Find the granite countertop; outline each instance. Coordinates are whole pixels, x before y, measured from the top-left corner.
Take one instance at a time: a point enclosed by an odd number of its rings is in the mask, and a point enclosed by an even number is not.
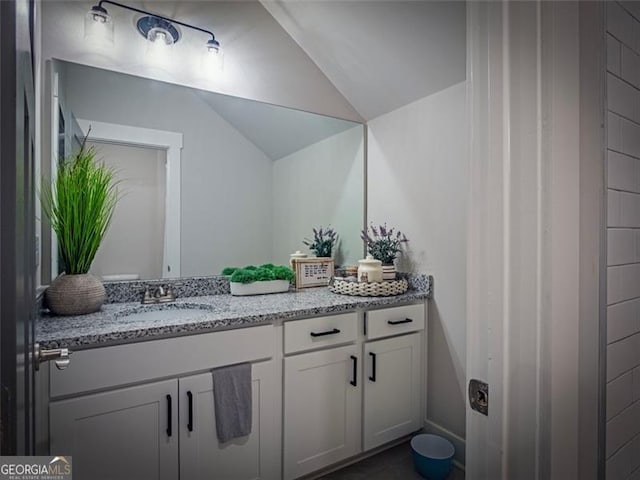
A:
[[[138,302],[117,303],[105,304],[98,313],[80,316],[59,317],[43,314],[36,322],[36,340],[42,348],[57,348],[66,347],[75,350],[93,348],[116,344],[150,340],[163,337],[210,332],[219,329],[239,328],[271,323],[277,320],[285,320],[364,309],[391,306],[425,300],[430,295],[425,291],[411,290],[404,294],[391,297],[358,297],[335,294],[322,287],[277,294],[239,297],[225,294],[179,298],[175,302],[161,305],[142,305]],[[164,318],[145,320],[126,317],[132,314],[158,310],[185,309],[190,308],[188,316],[179,315],[175,318]]]

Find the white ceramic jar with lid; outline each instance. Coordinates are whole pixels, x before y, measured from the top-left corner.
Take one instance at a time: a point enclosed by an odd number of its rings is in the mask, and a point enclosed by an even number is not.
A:
[[[358,281],[371,283],[372,282],[382,282],[383,278],[382,269],[382,261],[374,259],[370,254],[366,258],[358,261],[359,265],[358,270]]]

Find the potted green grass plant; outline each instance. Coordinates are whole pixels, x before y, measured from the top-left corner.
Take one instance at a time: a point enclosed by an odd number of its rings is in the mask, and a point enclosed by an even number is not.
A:
[[[97,251],[110,224],[118,198],[117,184],[114,170],[96,159],[95,147],[86,147],[86,136],[80,148],[75,154],[62,160],[58,166],[55,180],[51,183],[44,181],[40,197],[43,211],[57,237],[60,258],[64,267],[64,273],[55,279],[45,293],[47,304],[52,313],[60,315],[78,315],[99,311],[106,297],[104,286],[98,278],[88,273]]]

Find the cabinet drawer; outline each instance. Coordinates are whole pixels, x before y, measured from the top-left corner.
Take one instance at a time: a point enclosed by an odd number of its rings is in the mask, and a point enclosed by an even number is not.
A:
[[[366,325],[367,339],[372,339],[390,336],[424,329],[425,321],[425,315],[424,304],[411,305],[371,311],[367,312],[367,321]]]
[[[353,313],[312,318],[303,320],[289,321],[284,324],[284,350],[285,354],[298,352],[355,341],[357,334],[357,325],[358,313]]]

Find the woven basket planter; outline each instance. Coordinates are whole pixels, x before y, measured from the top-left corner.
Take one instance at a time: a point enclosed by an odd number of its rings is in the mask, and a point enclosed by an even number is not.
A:
[[[334,279],[333,284],[329,286],[330,291],[339,294],[357,296],[391,296],[403,294],[408,290],[408,283],[405,279],[399,280],[376,282],[371,283],[347,281]]]
[[[106,298],[106,291],[101,281],[93,275],[87,274],[70,275],[62,274],[55,279],[46,291],[46,303],[51,312],[57,315],[79,315],[91,313],[99,311]]]

